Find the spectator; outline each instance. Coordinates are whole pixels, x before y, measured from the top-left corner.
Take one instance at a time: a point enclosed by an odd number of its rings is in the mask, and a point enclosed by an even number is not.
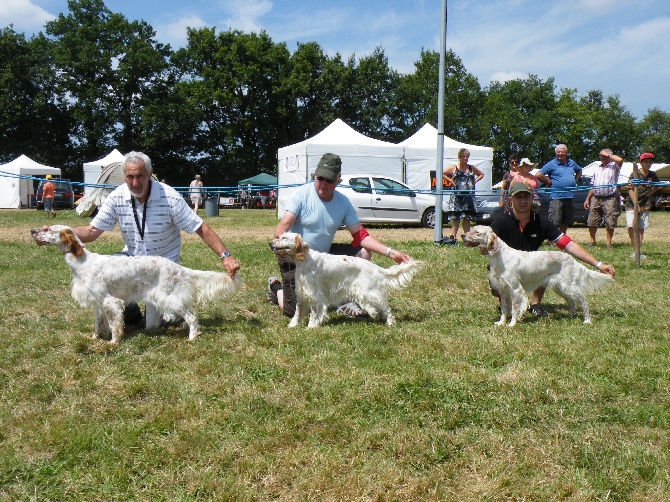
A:
[[[247,208],[248,191],[244,189],[243,188],[240,192],[240,202],[242,210]]]
[[[353,207],[347,197],[335,190],[340,180],[341,172],[341,158],[333,153],[325,153],[320,160],[315,171],[315,181],[297,188],[287,202],[284,214],[274,231],[275,238],[288,231],[299,233],[311,249],[332,254],[354,256],[369,260],[373,252],[386,256],[398,263],[409,261],[410,257],[404,253],[386,246],[368,233],[361,225]],[[285,314],[290,317],[294,315],[296,306],[295,285],[295,263],[289,257],[277,257],[282,281],[273,276],[268,279],[268,298],[271,303],[278,304]],[[350,317],[362,317],[367,314],[352,301],[339,306],[338,311]],[[352,236],[352,244],[333,244],[335,233],[344,224]]]
[[[511,154],[508,160],[509,170],[504,173],[502,181],[500,200],[500,207],[506,212],[511,212],[511,199],[508,193],[511,183],[512,178],[518,171],[518,154]]]
[[[545,240],[555,245],[558,249],[566,251],[574,257],[588,265],[592,265],[599,270],[614,277],[615,271],[613,266],[609,264],[604,264],[592,256],[583,248],[564,233],[550,220],[531,209],[533,200],[532,189],[524,183],[517,182],[512,184],[510,190],[513,210],[511,214],[503,213],[495,218],[491,225],[494,232],[501,240],[514,249],[525,251],[537,251]],[[536,316],[546,317],[547,314],[541,303],[546,288],[539,288],[533,292],[529,311]],[[497,292],[493,291],[494,295],[498,296]]]
[[[629,178],[628,195],[625,201],[626,216],[626,220],[629,237],[635,250],[636,238],[639,250],[641,247],[645,230],[649,225],[649,212],[651,208],[651,196],[661,188],[657,185],[653,185],[653,183],[658,183],[659,179],[655,172],[650,170],[654,157],[653,153],[646,152],[640,155],[640,166],[637,177],[632,173]],[[635,188],[632,183],[635,179],[648,182],[644,184],[636,184],[638,194],[638,210],[637,233],[636,235],[633,230],[634,216],[634,210]],[[645,255],[640,254],[640,258],[646,258]],[[634,252],[630,257],[634,258]]]
[[[537,165],[531,162],[528,158],[522,158],[518,166],[517,173],[512,177],[510,186],[516,182],[523,182],[533,190],[533,200],[532,211],[538,211],[541,205],[539,197],[537,193],[537,189],[539,185],[539,180],[530,171]],[[511,206],[511,200],[510,202],[510,208]]]
[[[47,173],[46,178],[47,181],[44,184],[42,188],[44,210],[47,216],[47,218],[51,217],[55,218],[56,214],[54,205],[55,191],[55,184],[52,180],[52,176]]]
[[[470,221],[475,215],[475,197],[474,192],[476,183],[484,177],[484,173],[475,166],[468,164],[470,153],[467,149],[463,148],[458,151],[459,163],[450,166],[444,169],[443,173],[443,177],[450,180],[454,185],[455,194],[451,196],[450,200],[448,203],[450,207],[446,214],[448,220],[451,220],[451,235],[443,240],[443,244],[450,245],[455,245],[457,241],[456,237],[461,219],[463,220],[463,230],[467,233],[470,229]]]
[[[574,216],[573,201],[574,195],[572,189],[576,187],[576,180],[581,177],[581,167],[568,157],[568,150],[566,144],[560,144],[555,147],[555,159],[545,164],[535,176],[542,183],[551,188],[548,212],[549,217],[559,228],[563,233],[567,233],[567,228],[574,224]]]
[[[611,149],[604,149],[599,153],[600,163],[596,168],[590,183],[591,187],[584,202],[584,208],[589,211],[587,220],[590,236],[590,246],[596,246],[596,235],[598,227],[604,222],[606,230],[606,249],[612,249],[612,239],[620,212],[620,196],[618,186],[619,173],[623,160],[620,156],[614,155]]]
[[[197,214],[200,205],[202,205],[202,198],[204,190],[200,175],[198,173],[193,181],[189,184],[189,192],[191,201],[193,205],[193,211]]]
[[[73,228],[74,232],[82,242],[87,243],[95,240],[106,231],[111,231],[118,222],[125,246],[122,253],[129,256],[138,255],[162,256],[178,263],[180,262],[181,229],[187,233],[196,233],[215,253],[222,261],[223,266],[232,278],[240,268],[238,263],[230,254],[217,234],[195,213],[191,210],[182,196],[170,186],[151,179],[152,170],[150,158],[142,152],[130,152],[125,156],[123,170],[125,183],[116,188],[106,199],[89,225]],[[146,304],[145,316],[147,329],[154,329],[161,326],[162,316],[152,305]],[[126,322],[134,318],[139,324],[141,320],[141,313],[137,304],[126,305]]]

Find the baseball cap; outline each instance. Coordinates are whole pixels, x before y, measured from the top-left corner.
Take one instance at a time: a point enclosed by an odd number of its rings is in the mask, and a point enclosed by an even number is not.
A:
[[[341,173],[341,160],[339,156],[331,153],[325,153],[320,160],[315,171],[315,177],[320,176],[334,181]]]
[[[52,175],[48,174],[46,175],[46,179],[52,179]]]
[[[528,193],[532,194],[533,192],[531,188],[525,183],[520,181],[516,181],[511,185],[510,190],[510,196],[513,196],[519,193]]]
[[[653,159],[655,158],[653,154],[648,152],[644,152],[646,153],[641,154],[639,158],[640,158],[640,161],[647,159]]]

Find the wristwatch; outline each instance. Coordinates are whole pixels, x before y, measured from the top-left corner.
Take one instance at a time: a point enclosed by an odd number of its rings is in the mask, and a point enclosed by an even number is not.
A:
[[[224,251],[218,256],[222,259],[224,259],[232,255],[231,254],[231,253],[227,251]]]

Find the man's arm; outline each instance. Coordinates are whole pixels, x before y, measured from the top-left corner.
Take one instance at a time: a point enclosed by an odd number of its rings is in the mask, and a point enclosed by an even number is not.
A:
[[[613,278],[615,274],[615,270],[613,265],[600,262],[589,253],[575,241],[570,241],[564,249],[574,257],[588,265],[594,266],[600,271],[609,275]]]
[[[534,176],[547,187],[551,187],[552,183],[551,179],[545,175],[538,172]]]
[[[97,239],[104,231],[92,226],[91,224],[87,226],[82,226],[76,227],[72,229],[74,234],[79,238],[82,243],[86,243],[91,242]]]
[[[219,236],[209,226],[205,221],[195,232],[216,254],[218,257],[227,250]],[[227,272],[230,277],[234,277],[240,266],[238,262],[231,256],[228,256],[222,259],[222,263]]]
[[[360,246],[367,250],[388,257],[397,263],[407,262],[411,259],[407,254],[391,248],[383,244],[377,239],[369,234],[367,234],[361,241]],[[362,228],[361,223],[357,223],[348,227],[347,228],[354,237]]]
[[[588,210],[590,206],[590,201],[594,193],[593,189],[590,189],[588,193],[584,202],[584,209],[586,209]]]
[[[274,238],[279,238],[283,233],[288,232],[295,222],[296,220],[296,215],[289,211],[285,211],[283,216],[279,223],[276,226],[274,232]]]

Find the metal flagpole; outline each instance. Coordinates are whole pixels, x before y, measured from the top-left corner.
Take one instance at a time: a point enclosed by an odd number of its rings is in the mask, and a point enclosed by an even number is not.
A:
[[[447,0],[442,0],[442,21],[440,47],[439,69],[438,82],[438,122],[436,171],[435,172],[436,183],[435,210],[434,244],[439,245],[442,243],[443,233],[442,234],[443,216],[442,206],[443,202],[443,185],[442,180],[444,148],[444,104],[445,82],[445,70],[447,27]]]

